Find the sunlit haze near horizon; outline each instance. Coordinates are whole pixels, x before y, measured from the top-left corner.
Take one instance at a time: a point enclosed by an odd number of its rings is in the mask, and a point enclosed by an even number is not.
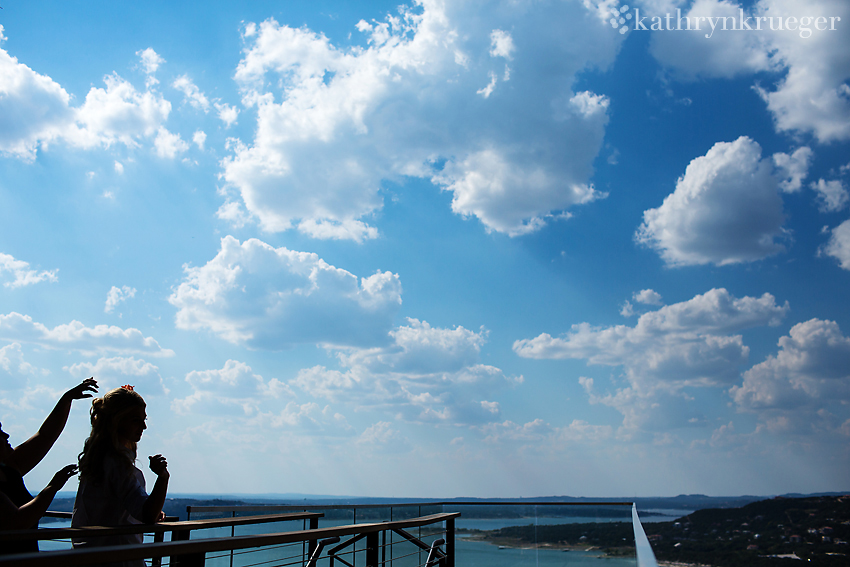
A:
[[[845,0],[528,0],[376,2],[5,2],[0,11],[0,422],[15,445],[34,433],[62,393],[92,375],[105,391],[129,383],[147,400],[148,427],[139,445],[140,464],[157,452],[168,457],[172,493],[240,494],[283,493],[392,497],[765,495],[850,490],[850,4]],[[35,493],[64,465],[75,461],[89,430],[88,401],[77,401],[57,445],[25,481]]]

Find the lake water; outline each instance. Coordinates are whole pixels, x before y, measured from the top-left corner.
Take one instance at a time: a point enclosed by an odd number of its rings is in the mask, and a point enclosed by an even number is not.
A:
[[[592,551],[563,551],[559,550],[527,548],[523,549],[513,548],[502,548],[482,542],[458,539],[456,549],[456,566],[461,567],[601,567],[636,567],[636,557],[616,558],[604,557],[601,553]]]

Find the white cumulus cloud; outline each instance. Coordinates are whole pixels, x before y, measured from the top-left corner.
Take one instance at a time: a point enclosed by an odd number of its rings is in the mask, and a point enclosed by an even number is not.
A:
[[[145,337],[138,329],[132,328],[123,329],[116,326],[98,325],[94,327],[88,327],[76,320],[55,327],[51,329],[40,323],[33,321],[31,317],[14,312],[0,316],[0,339],[4,339],[37,344],[51,349],[71,349],[85,354],[105,352],[114,352],[130,354],[144,354],[152,356],[173,356],[173,351],[161,347],[153,337]]]
[[[820,178],[817,183],[812,183],[811,187],[817,194],[818,207],[821,212],[834,212],[843,210],[847,205],[850,200],[850,196],[847,189],[840,180],[834,180],[826,181]]]
[[[46,148],[49,144],[60,141],[82,148],[107,147],[119,143],[129,147],[138,147],[142,140],[152,138],[167,119],[172,105],[155,90],[156,80],[153,75],[162,60],[151,48],[138,52],[143,70],[148,74],[146,88],[141,92],[115,72],[104,77],[105,88],[92,87],[79,107],[71,107],[71,97],[61,86],[50,78],[31,69],[0,48],[0,153],[31,161],[35,159],[37,150]],[[5,39],[0,28],[0,43]]]
[[[784,216],[779,184],[784,173],[778,175],[771,160],[762,158],[760,145],[746,137],[741,137],[733,143],[718,142],[705,155],[692,160],[677,183],[675,191],[666,197],[661,207],[644,211],[644,221],[636,233],[637,241],[657,250],[668,265],[677,266],[708,264],[722,265],[759,260],[785,250],[782,244]]]
[[[740,12],[743,8],[749,27],[761,26],[761,31],[722,31],[719,25],[710,38],[704,37],[711,32],[709,24],[704,20],[700,30],[653,33],[650,50],[663,65],[684,77],[730,77],[766,71],[782,73],[782,78],[772,86],[754,85],[773,117],[777,131],[810,132],[822,143],[850,139],[850,65],[846,54],[850,49],[850,38],[840,27],[850,20],[850,4],[842,0],[759,0],[751,6],[728,0],[697,0],[681,13],[689,17],[701,16],[732,17],[740,29]],[[755,20],[755,18],[782,18],[783,23],[794,17],[794,31],[771,20]],[[676,13],[674,8],[672,25],[676,25]],[[727,20],[727,27],[731,27],[731,20]]]
[[[151,138],[166,120],[171,110],[171,104],[155,91],[149,90],[140,93],[132,84],[115,74],[104,77],[106,89],[94,87],[87,94],[84,104],[75,111],[75,125],[63,133],[64,138],[73,145],[85,147],[106,146],[121,143],[129,147],[138,147],[140,138]]]
[[[627,386],[606,395],[596,395],[593,379],[582,378],[581,382],[594,402],[612,406],[624,414],[624,425],[628,428],[649,428],[661,418],[668,425],[683,425],[695,417],[685,405],[683,392],[690,388],[730,385],[739,377],[739,366],[746,363],[749,351],[738,332],[746,328],[778,324],[788,310],[788,305],[777,305],[773,295],[736,298],[724,289],[713,289],[687,301],[665,306],[640,316],[635,326],[594,327],[587,323],[573,325],[570,331],[560,338],[544,333],[535,338],[519,340],[514,343],[514,350],[522,357],[544,359],[585,359],[588,364],[622,367]]]
[[[93,375],[98,379],[102,389],[106,390],[120,386],[129,382],[142,396],[164,394],[168,393],[161,376],[158,367],[141,359],[130,357],[113,357],[109,358],[101,357],[94,364],[86,362],[76,363],[63,369],[79,380]]]
[[[837,260],[842,268],[846,270],[850,270],[850,220],[847,220],[831,231],[828,243],[821,249],[821,253],[831,256]]]
[[[134,297],[137,290],[129,286],[123,286],[121,289],[113,285],[108,293],[104,309],[104,312],[111,313],[118,304]]]
[[[393,344],[369,349],[347,349],[337,353],[344,372],[319,366],[302,370],[291,384],[315,397],[333,400],[353,400],[358,406],[385,410],[408,421],[462,424],[486,422],[498,417],[499,405],[486,398],[496,390],[522,381],[522,377],[508,378],[497,368],[480,363],[480,349],[486,340],[486,331],[474,332],[459,326],[452,329],[431,327],[427,322],[409,318],[408,324],[397,328],[391,333]]]
[[[516,48],[514,44],[513,39],[510,33],[506,31],[497,29],[492,31],[490,35],[491,43],[490,55],[494,57],[501,57],[509,60],[512,59],[512,55]]]
[[[193,388],[193,392],[189,397],[173,400],[172,407],[181,414],[193,413],[218,414],[222,413],[251,415],[255,414],[263,401],[276,398],[288,390],[277,378],[267,382],[261,376],[254,373],[249,365],[235,360],[227,360],[223,368],[214,370],[192,371],[187,374],[185,380]]]
[[[160,126],[157,131],[154,143],[155,152],[159,157],[171,159],[175,158],[178,154],[182,154],[189,149],[189,144],[182,140],[179,134],[175,134]]]
[[[486,229],[517,236],[540,228],[552,219],[566,217],[565,211],[601,196],[588,183],[608,118],[606,99],[593,93],[577,95],[568,89],[582,68],[610,65],[622,38],[579,2],[545,2],[524,7],[505,1],[498,8],[478,2],[452,3],[423,0],[382,22],[360,22],[356,29],[366,37],[365,47],[341,48],[322,35],[305,28],[294,29],[271,20],[244,26],[245,54],[235,73],[246,105],[257,107],[256,135],[251,142],[232,145],[233,154],[223,161],[223,178],[265,230],[282,231],[294,228],[316,238],[368,239],[378,235],[370,224],[372,215],[382,207],[381,182],[409,176],[424,178],[453,193],[452,209],[458,214],[479,219]],[[510,78],[510,90],[496,83]]]
[[[182,75],[173,81],[172,86],[184,94],[185,99],[192,107],[207,113],[211,105],[207,98],[187,75]]]
[[[744,373],[743,383],[730,389],[731,396],[742,410],[757,413],[769,428],[802,430],[811,432],[820,429],[837,429],[850,415],[850,338],[845,337],[835,322],[815,319],[792,326],[788,336],[781,337],[778,344],[781,350]]]
[[[69,106],[70,96],[61,86],[49,77],[37,73],[0,48],[0,153],[28,160],[34,159],[38,145],[44,145],[61,136],[61,132],[73,122],[73,113]],[[0,25],[0,45],[6,39]]]
[[[164,64],[165,60],[150,47],[135,53],[140,59],[140,66],[147,76],[146,83],[148,87],[158,84],[158,80],[154,76],[160,65]]]
[[[810,148],[806,146],[797,149],[790,155],[783,153],[778,153],[773,155],[773,159],[778,171],[784,173],[785,178],[780,182],[780,186],[784,192],[792,193],[800,189],[802,185],[802,181],[807,177],[810,164],[814,154]]]
[[[217,111],[219,119],[225,123],[225,127],[228,128],[237,123],[239,113],[239,109],[235,106],[217,102],[214,105]]]
[[[11,289],[35,284],[44,281],[56,282],[58,279],[57,274],[58,270],[44,271],[39,271],[31,269],[29,263],[15,258],[8,254],[0,253],[0,277],[7,273],[15,279],[4,282],[3,286]]]
[[[649,305],[662,305],[662,298],[660,294],[651,289],[645,289],[638,292],[634,293],[632,297],[636,302]]]
[[[273,247],[257,239],[240,242],[231,236],[221,239],[221,249],[215,257],[202,267],[185,267],[186,277],[168,299],[177,309],[176,322],[178,329],[209,330],[228,341],[258,348],[275,350],[306,343],[346,346],[370,346],[388,343],[393,318],[401,303],[401,284],[397,275],[380,271],[370,276],[361,278],[326,263],[315,254]]]

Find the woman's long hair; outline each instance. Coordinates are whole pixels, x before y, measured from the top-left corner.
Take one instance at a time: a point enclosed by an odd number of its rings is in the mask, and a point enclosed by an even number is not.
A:
[[[111,456],[121,463],[131,467],[135,458],[136,450],[135,441],[131,446],[132,458],[123,450],[125,446],[123,440],[119,439],[117,433],[118,426],[129,411],[146,405],[142,397],[128,386],[112,389],[101,398],[95,398],[92,402],[92,407],[90,411],[92,428],[90,436],[85,442],[83,450],[78,457],[80,478],[96,482],[101,481],[104,471],[104,460],[107,456]]]

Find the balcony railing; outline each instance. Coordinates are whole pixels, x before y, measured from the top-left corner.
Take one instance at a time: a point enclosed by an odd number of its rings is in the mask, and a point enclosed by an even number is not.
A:
[[[36,530],[17,530],[0,532],[0,542],[18,539],[49,539],[104,536],[137,533],[172,533],[172,541],[107,547],[70,549],[13,555],[0,556],[0,565],[12,565],[22,567],[54,567],[58,565],[79,566],[147,559],[155,561],[170,558],[169,565],[184,567],[197,567],[205,565],[208,558],[217,559],[245,550],[275,550],[274,566],[303,565],[315,566],[323,549],[331,542],[339,542],[341,538],[350,536],[349,540],[329,551],[335,559],[349,566],[357,553],[353,546],[363,539],[366,545],[359,553],[365,556],[365,565],[379,566],[386,563],[386,536],[388,532],[403,534],[406,541],[414,543],[417,553],[422,547],[433,551],[422,567],[439,564],[442,567],[454,567],[454,521],[460,513],[447,513],[387,522],[317,528],[313,522],[320,517],[320,513],[303,512],[296,513],[195,520],[147,525],[124,526],[116,528],[99,527],[89,528],[48,528]],[[190,532],[197,530],[293,520],[310,520],[311,529],[266,534],[190,539]],[[439,546],[429,545],[406,531],[412,528],[432,527],[440,525],[429,535],[440,534],[446,551],[439,550]]]
[[[456,520],[463,514],[497,517],[532,518],[537,526],[537,516],[552,518],[571,514],[565,510],[577,507],[597,507],[597,511],[584,509],[584,514],[604,521],[608,515],[598,510],[622,509],[615,520],[633,522],[637,564],[641,567],[653,567],[655,562],[633,504],[629,502],[524,502],[475,501],[407,502],[388,504],[364,504],[219,506],[187,507],[187,520],[113,528],[48,528],[0,532],[0,542],[23,539],[51,540],[135,533],[151,534],[154,541],[138,545],[92,548],[65,549],[13,556],[0,556],[0,567],[7,565],[30,567],[45,565],[96,565],[100,563],[146,559],[150,565],[226,567],[268,566],[335,567],[454,567],[456,563]],[[278,525],[283,522],[299,522],[300,529],[286,530]],[[259,530],[274,531],[270,533],[255,533]],[[632,507],[630,517],[625,506]],[[169,532],[171,541],[163,541]]]

